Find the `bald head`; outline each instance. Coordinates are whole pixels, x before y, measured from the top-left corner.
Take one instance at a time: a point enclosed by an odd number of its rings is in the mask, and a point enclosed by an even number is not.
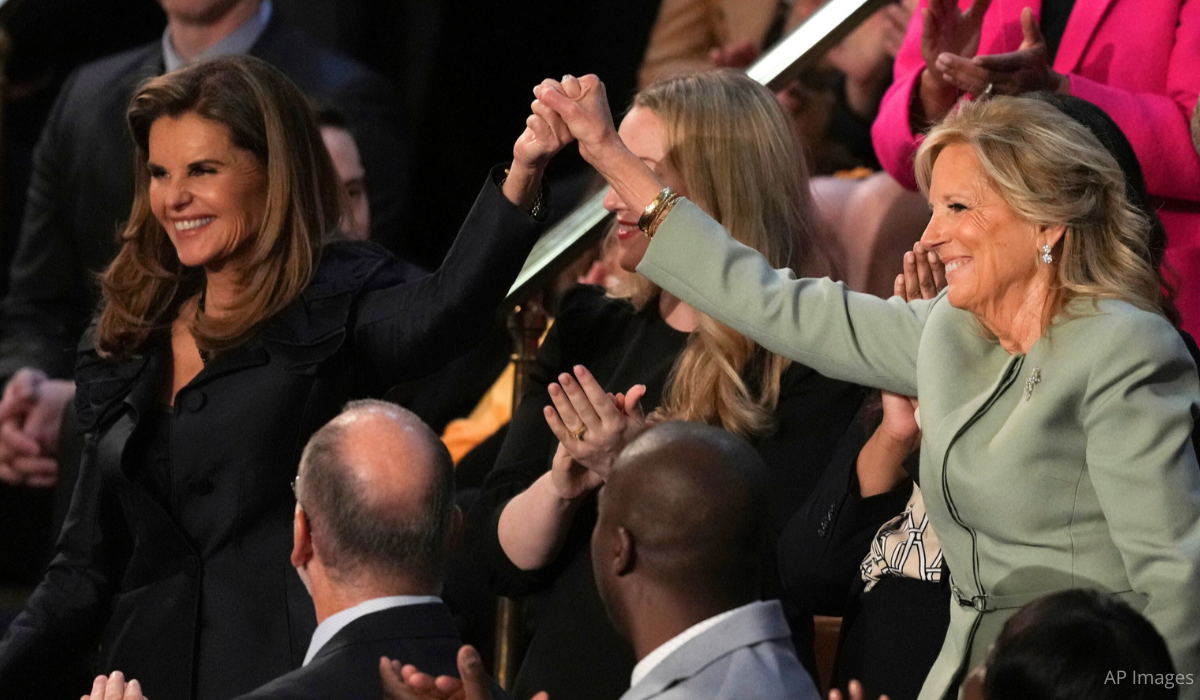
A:
[[[765,465],[755,450],[743,440],[723,430],[697,423],[673,422],[657,426],[638,437],[623,452],[614,465],[600,497],[600,513],[593,539],[593,555],[604,557],[626,536],[635,552],[632,568],[640,571],[641,576],[686,598],[739,605],[757,598],[765,530]],[[596,561],[598,583],[612,572],[600,572],[604,562]]]
[[[414,414],[398,406],[382,401],[366,400],[349,403],[344,411],[314,434],[302,455],[297,484],[298,499],[311,523],[313,541],[326,567],[337,575],[348,578],[359,574],[440,576],[452,519],[454,493],[452,461],[439,437]]]

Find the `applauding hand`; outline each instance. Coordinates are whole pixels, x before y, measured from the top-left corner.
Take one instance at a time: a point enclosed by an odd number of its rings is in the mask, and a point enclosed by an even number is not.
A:
[[[414,665],[403,665],[399,662],[385,657],[380,658],[380,674],[384,700],[492,700],[491,683],[478,653],[471,645],[464,645],[458,653],[457,663],[461,679],[448,676],[432,677],[421,672]],[[549,695],[543,692],[534,696],[531,700],[549,700]]]
[[[851,680],[848,687],[849,695],[848,700],[864,700],[864,691],[861,684],[856,680]],[[828,700],[843,700],[843,694],[837,689],[833,689],[829,691]],[[878,700],[888,700],[888,696],[882,695]]]
[[[1069,93],[1069,81],[1065,76],[1050,69],[1046,43],[1030,8],[1024,8],[1021,17],[1024,38],[1018,50],[1014,52],[970,58],[947,53],[939,56],[936,61],[937,69],[945,80],[960,90],[982,95],[990,85],[993,93],[1008,95],[1044,90]]]
[[[958,97],[956,85],[943,72],[944,59],[949,56],[971,59],[977,52],[981,38],[982,21],[992,0],[975,0],[965,14],[958,7],[957,0],[930,0],[928,7],[922,10],[923,28],[921,42],[921,50],[926,66],[919,88],[920,100],[914,103],[913,118],[915,128],[924,129],[926,125],[919,122],[933,123],[940,121],[953,105]]]
[[[109,676],[98,676],[94,681],[90,695],[81,696],[81,700],[147,700],[141,691],[140,685],[137,680],[131,680],[127,683],[121,671],[115,671]]]
[[[565,449],[575,461],[603,479],[607,477],[613,463],[623,448],[646,428],[646,420],[640,407],[640,401],[646,390],[645,385],[635,385],[625,394],[609,395],[584,366],[578,365],[574,367],[575,378],[565,372],[559,376],[560,382],[549,386],[548,391],[554,406],[544,407],[544,414],[549,426],[560,441],[560,450]]]

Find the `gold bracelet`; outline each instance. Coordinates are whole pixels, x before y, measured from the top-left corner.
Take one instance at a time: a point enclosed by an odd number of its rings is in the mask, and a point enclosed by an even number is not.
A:
[[[656,212],[658,212],[666,200],[670,198],[674,193],[670,187],[664,187],[646,208],[639,219],[638,224],[639,229],[646,233],[651,226]]]
[[[648,240],[652,240],[662,222],[666,219],[670,212],[678,201],[683,197],[680,195],[672,192],[657,208],[653,215],[650,223],[644,230],[644,234]]]

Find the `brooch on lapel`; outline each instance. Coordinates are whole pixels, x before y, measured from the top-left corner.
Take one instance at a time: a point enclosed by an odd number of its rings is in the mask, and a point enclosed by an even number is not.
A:
[[[1027,403],[1032,395],[1035,386],[1040,383],[1041,379],[1040,368],[1034,368],[1024,385],[1024,399]]]

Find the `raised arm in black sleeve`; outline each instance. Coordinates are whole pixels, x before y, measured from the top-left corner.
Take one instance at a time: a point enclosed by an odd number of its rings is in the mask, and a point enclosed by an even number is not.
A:
[[[353,327],[354,354],[373,393],[381,393],[397,383],[425,376],[470,349],[488,332],[500,305],[543,228],[543,223],[517,208],[504,197],[497,183],[503,172],[498,165],[483,188],[440,269],[425,278],[363,294],[358,302]]]

